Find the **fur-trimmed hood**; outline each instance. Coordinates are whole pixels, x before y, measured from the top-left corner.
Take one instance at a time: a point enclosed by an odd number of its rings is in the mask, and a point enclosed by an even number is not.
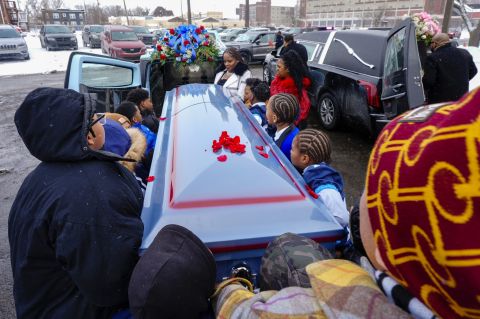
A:
[[[146,138],[140,130],[136,128],[128,128],[126,130],[131,140],[131,145],[124,157],[136,161],[134,162],[121,161],[120,163],[130,171],[133,172],[137,163],[141,160],[144,153],[147,147]]]

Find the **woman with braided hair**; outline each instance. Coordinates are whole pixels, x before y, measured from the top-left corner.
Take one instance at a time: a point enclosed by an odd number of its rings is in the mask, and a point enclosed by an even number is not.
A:
[[[310,107],[311,106],[309,97],[307,91],[311,85],[312,81],[308,70],[297,52],[290,50],[280,57],[277,62],[277,73],[270,86],[270,92],[272,96],[278,93],[287,93],[292,94],[299,100],[300,111],[298,116],[295,120],[295,125],[299,125],[300,122],[306,120],[308,116]]]
[[[307,184],[320,198],[330,211],[335,218],[343,227],[347,227],[349,222],[349,214],[346,206],[343,185],[343,180],[341,175],[329,165],[331,154],[331,145],[328,136],[320,130],[312,129],[306,129],[299,132],[293,141],[291,151],[291,163],[298,169],[303,172],[303,176]]]
[[[292,141],[299,131],[299,129],[295,126],[294,122],[298,115],[299,107],[297,98],[291,94],[281,93],[271,97],[268,102],[266,110],[266,116],[268,124],[276,128],[274,139],[276,144],[282,151],[290,161],[290,152],[292,145]]]

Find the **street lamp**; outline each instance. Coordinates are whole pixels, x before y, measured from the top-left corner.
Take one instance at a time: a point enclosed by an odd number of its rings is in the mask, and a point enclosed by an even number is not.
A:
[[[191,11],[190,0],[187,0],[187,11],[188,23],[190,26],[192,22],[191,17]]]
[[[126,5],[125,0],[123,0],[125,12],[127,21],[127,25],[129,25],[129,20],[128,13]]]

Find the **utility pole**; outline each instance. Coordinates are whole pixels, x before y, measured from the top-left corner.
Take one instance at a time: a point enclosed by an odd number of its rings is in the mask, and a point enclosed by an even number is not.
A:
[[[443,23],[442,24],[442,32],[444,33],[448,33],[448,30],[450,22],[452,11],[454,0],[446,0]]]
[[[184,19],[183,10],[183,0],[180,1],[181,11],[181,15],[182,21]]]
[[[246,0],[245,3],[246,3],[245,6],[245,27],[249,28],[249,0]]]
[[[125,12],[127,21],[127,25],[131,24],[129,22],[129,20],[128,13],[126,5],[125,0],[123,0]]]
[[[190,0],[187,0],[187,12],[188,24],[190,25],[192,24],[191,15],[191,11]]]

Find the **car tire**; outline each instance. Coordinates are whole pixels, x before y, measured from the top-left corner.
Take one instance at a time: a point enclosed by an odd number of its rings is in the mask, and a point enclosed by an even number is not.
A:
[[[73,50],[78,50],[78,45],[74,47]]]
[[[46,49],[47,51],[51,51],[51,48],[47,45],[46,44]]]
[[[271,84],[272,78],[271,80],[271,75],[269,70],[268,65],[264,64],[263,69],[263,81],[267,83],[269,85]]]
[[[247,52],[240,52],[241,55],[245,64],[249,64],[251,61],[251,55]]]
[[[24,57],[24,60],[30,60],[30,55],[26,55],[28,56]]]
[[[340,121],[340,112],[339,105],[336,98],[333,94],[326,92],[321,95],[318,101],[318,110],[319,114],[320,122],[324,128],[328,130],[332,130],[336,128]]]

